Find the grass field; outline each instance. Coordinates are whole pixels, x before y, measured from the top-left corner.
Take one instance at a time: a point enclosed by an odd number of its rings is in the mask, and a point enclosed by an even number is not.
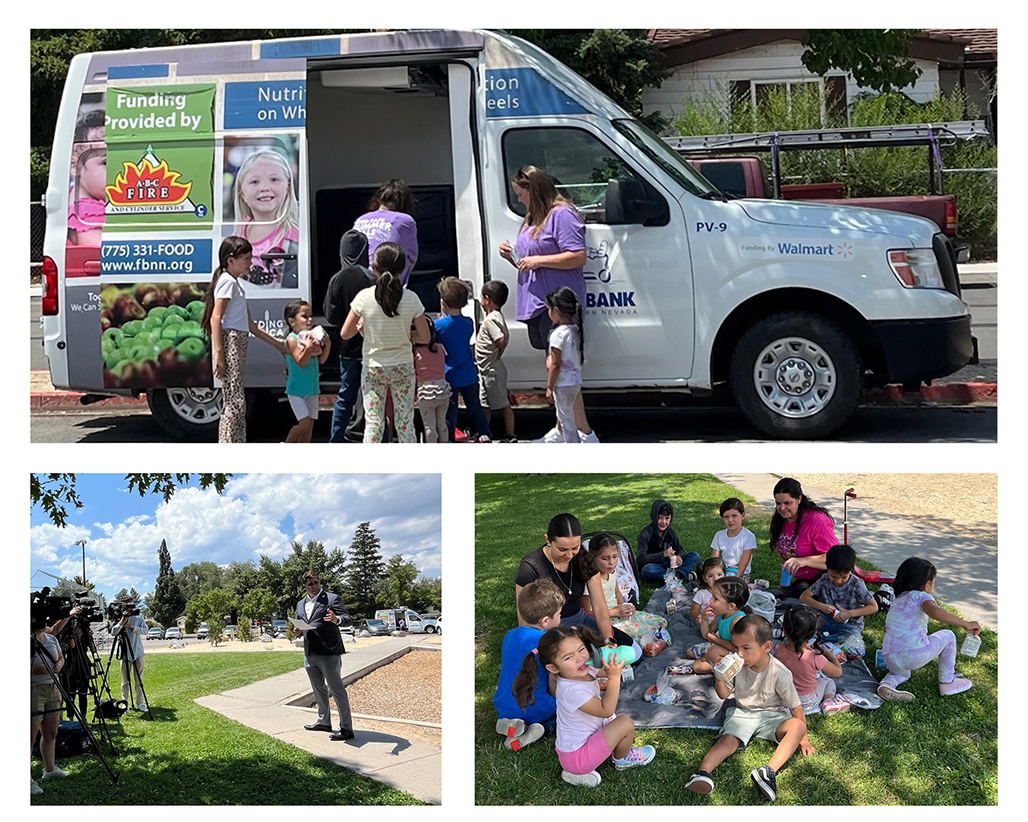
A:
[[[32,805],[297,805],[422,804],[417,799],[237,723],[194,703],[197,697],[239,687],[296,669],[303,662],[296,653],[226,653],[210,654],[148,654],[143,682],[154,719],[148,720],[131,711],[118,722],[108,721],[117,756],[103,746],[113,769],[121,774],[115,786],[98,756],[80,757],[57,761],[70,775],[67,779],[41,782],[44,794],[32,796]],[[110,668],[110,685],[116,699],[121,685],[117,661]],[[36,759],[32,774],[38,779],[43,767]]]
[[[515,577],[521,557],[542,544],[546,525],[553,515],[566,511],[577,515],[585,531],[614,530],[629,536],[633,549],[640,529],[648,524],[651,501],[663,497],[674,503],[673,525],[686,549],[708,556],[711,538],[722,526],[717,506],[730,495],[750,500],[708,474],[635,475],[570,475],[478,474],[476,481],[476,613],[475,747],[476,803],[486,805],[733,805],[765,804],[748,779],[750,771],[771,757],[771,745],[759,739],[716,769],[714,793],[698,797],[682,787],[714,740],[716,732],[681,729],[639,730],[635,742],[655,745],[658,757],[647,767],[617,773],[608,762],[599,768],[603,782],[597,789],[577,788],[563,783],[551,736],[515,754],[505,749],[494,729],[496,714],[491,702],[500,668],[500,646],[505,632],[517,625],[514,598]],[[916,672],[907,686],[918,698],[912,703],[886,703],[875,711],[855,710],[827,719],[818,715],[808,717],[808,733],[817,753],[803,758],[797,753],[778,775],[778,805],[989,805],[998,803],[998,766],[997,633],[985,629],[977,658],[958,657],[958,670],[973,680],[975,686],[966,693],[944,699],[938,695],[936,662]],[[766,545],[770,513],[754,513],[743,522],[758,537],[752,577],[777,581],[781,569]],[[883,636],[884,614],[866,618],[864,635],[871,669]],[[645,604],[654,588],[644,586],[642,600]],[[860,557],[861,567],[874,568],[873,564]],[[930,632],[945,627],[931,622]]]

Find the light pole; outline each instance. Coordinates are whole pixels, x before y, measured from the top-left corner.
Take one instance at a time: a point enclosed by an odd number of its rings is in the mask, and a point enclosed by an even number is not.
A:
[[[85,547],[88,541],[89,540],[83,539],[75,542],[74,544],[82,547],[82,566],[83,570],[82,577],[83,587],[86,587],[86,575],[85,552]]]

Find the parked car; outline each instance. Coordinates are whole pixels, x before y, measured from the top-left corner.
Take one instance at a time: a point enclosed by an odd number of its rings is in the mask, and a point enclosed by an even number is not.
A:
[[[167,639],[183,639],[183,634],[182,630],[177,627],[173,627],[166,630],[164,638]]]
[[[199,640],[206,640],[208,637],[208,631],[209,631],[207,623],[203,622],[200,626],[195,637]]]
[[[441,615],[435,619],[436,629],[439,634],[443,633],[442,632],[442,617]]]
[[[160,640],[164,638],[164,633],[162,629],[157,627],[149,629],[147,636],[147,640],[151,640],[155,639]]]
[[[277,637],[285,637],[287,632],[288,622],[285,620],[273,620],[271,624],[273,633]]]
[[[387,636],[391,634],[392,630],[388,624],[382,620],[378,619],[366,619],[361,622],[360,627],[361,631],[366,631],[373,636]]]

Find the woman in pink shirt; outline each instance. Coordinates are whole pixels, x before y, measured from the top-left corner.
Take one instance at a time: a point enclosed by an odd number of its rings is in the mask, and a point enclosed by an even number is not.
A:
[[[838,542],[834,530],[834,521],[825,509],[817,505],[803,494],[800,483],[792,478],[783,478],[774,486],[775,511],[770,524],[770,549],[781,557],[784,570],[793,576],[792,582],[775,593],[780,598],[797,597],[813,583],[826,569],[826,552]]]

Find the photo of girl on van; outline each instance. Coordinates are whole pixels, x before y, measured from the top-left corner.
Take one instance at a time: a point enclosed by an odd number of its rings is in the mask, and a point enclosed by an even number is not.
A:
[[[68,245],[89,246],[99,246],[105,217],[106,151],[104,140],[104,112],[103,94],[88,94],[83,96],[76,123],[71,160],[71,173],[68,212]]]
[[[245,237],[253,246],[253,261],[249,272],[242,277],[247,286],[265,288],[298,288],[299,206],[296,189],[297,185],[298,149],[294,139],[289,137],[277,137],[272,139],[226,140],[224,172],[225,212],[225,234]],[[273,258],[274,254],[283,254],[281,258]]]

